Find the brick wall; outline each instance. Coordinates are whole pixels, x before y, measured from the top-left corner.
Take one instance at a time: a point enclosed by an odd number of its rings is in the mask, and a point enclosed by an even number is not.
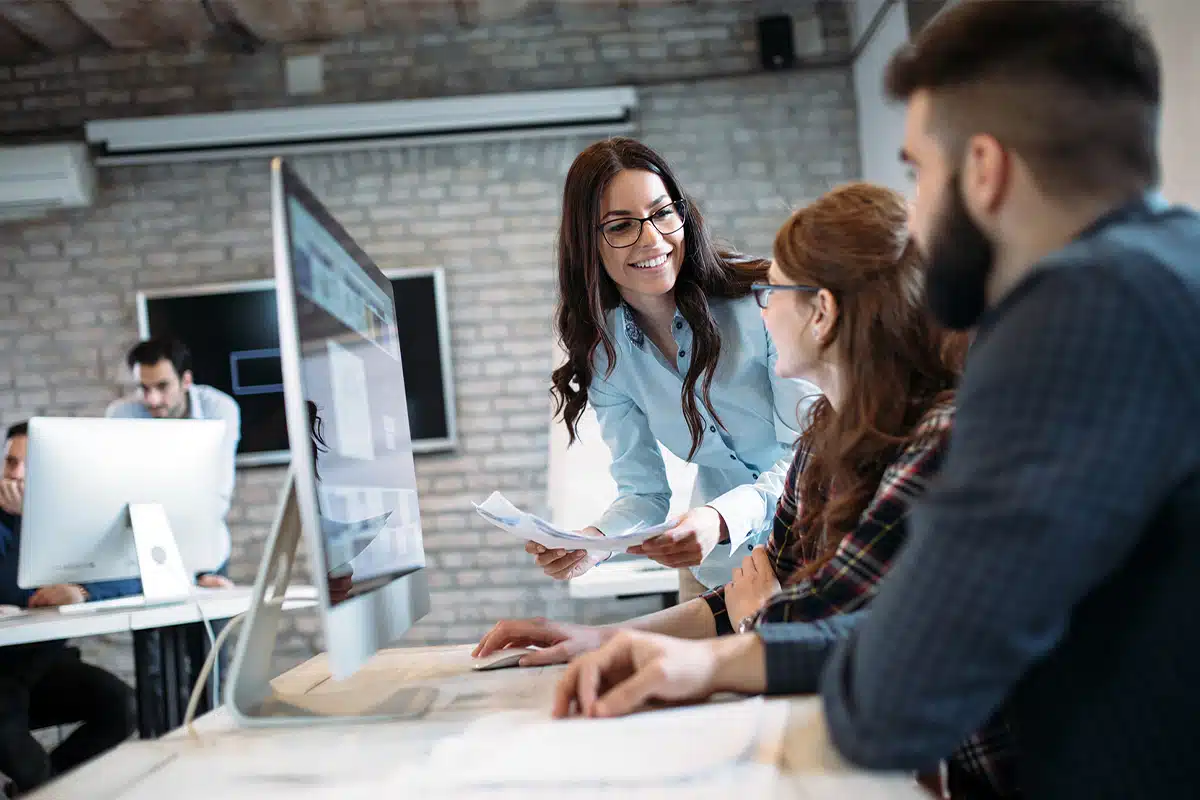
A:
[[[469,502],[497,489],[532,509],[545,509],[555,241],[562,177],[584,140],[570,139],[357,152],[297,159],[296,169],[382,268],[443,266],[447,283],[461,447],[453,454],[418,456],[417,467],[434,608],[410,638],[423,642],[472,641],[498,616],[543,614],[592,621],[631,616],[654,606],[640,601],[573,603],[508,538],[471,514]],[[328,45],[327,101],[614,83],[652,77],[642,92],[639,136],[664,153],[701,204],[718,235],[750,252],[765,253],[787,209],[858,173],[858,156],[849,70],[841,68],[757,75],[753,3],[739,3],[725,10],[704,4],[691,9],[414,37],[383,37]],[[137,336],[133,300],[136,289],[266,277],[272,273],[264,160],[104,169],[96,207],[31,222],[0,224],[0,422],[38,414],[95,414],[121,390],[124,352]],[[171,54],[82,58],[16,68],[0,84],[0,125],[11,133],[74,125],[90,117],[266,106],[284,104],[276,55],[232,58]],[[279,468],[242,469],[230,521],[235,543],[231,572],[238,582],[252,579],[282,481]],[[314,617],[299,617],[284,634],[281,662],[293,663],[320,648]],[[91,641],[90,655],[128,675],[127,647]],[[845,20],[819,4],[828,49],[845,47]]]

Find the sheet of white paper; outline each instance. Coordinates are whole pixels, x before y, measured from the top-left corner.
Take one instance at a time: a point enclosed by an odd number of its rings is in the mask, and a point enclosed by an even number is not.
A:
[[[779,737],[785,717],[779,713],[782,701],[767,703],[760,697],[743,701],[647,712],[623,718],[550,720],[546,712],[501,712],[476,720],[462,734],[437,741],[428,761],[418,770],[404,769],[403,785],[503,786],[560,784],[577,786],[663,783],[698,780],[740,763],[752,762],[765,729],[774,725],[773,735]],[[697,731],[720,732],[716,735],[697,735]]]
[[[601,537],[586,536],[574,531],[566,531],[540,518],[522,511],[516,507],[499,492],[494,492],[481,504],[474,504],[477,512],[494,525],[517,537],[552,549],[556,548],[605,552],[622,551],[639,544],[670,529],[677,522],[673,519],[658,525],[638,528],[620,535]]]

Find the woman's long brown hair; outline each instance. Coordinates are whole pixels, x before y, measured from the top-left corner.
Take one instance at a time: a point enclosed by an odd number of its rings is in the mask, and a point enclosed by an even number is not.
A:
[[[832,557],[845,534],[853,530],[877,490],[886,468],[914,437],[917,423],[934,405],[952,398],[966,352],[966,337],[939,327],[927,311],[924,300],[924,266],[909,231],[905,198],[887,188],[856,182],[835,189],[793,215],[777,234],[773,250],[778,269],[796,283],[821,287],[833,294],[839,312],[829,344],[844,367],[840,388],[841,408],[835,410],[824,396],[815,404],[799,445],[809,451],[808,463],[799,478],[799,514],[794,525],[805,566],[792,581],[808,577]]]
[[[597,348],[603,348],[607,362],[606,377],[616,364],[616,350],[605,326],[605,315],[620,303],[620,293],[601,263],[599,224],[602,193],[615,175],[626,169],[649,171],[661,178],[671,199],[687,201],[684,229],[684,260],[674,288],[676,306],[694,333],[693,358],[683,381],[680,404],[692,439],[689,460],[703,441],[704,423],[697,405],[696,388],[699,383],[703,405],[719,424],[720,420],[710,401],[710,391],[721,350],[720,333],[708,307],[709,298],[741,298],[749,293],[751,284],[764,278],[769,263],[717,249],[709,233],[699,208],[682,190],[670,167],[655,151],[633,139],[617,137],[592,144],[576,158],[567,175],[563,196],[563,215],[559,233],[558,264],[559,301],[556,313],[556,331],[568,360],[552,373],[552,388],[557,410],[567,427],[571,444],[576,440],[576,424],[585,407],[593,373],[593,361]]]

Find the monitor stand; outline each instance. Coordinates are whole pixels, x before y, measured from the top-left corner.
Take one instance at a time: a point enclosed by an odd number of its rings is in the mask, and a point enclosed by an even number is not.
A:
[[[418,718],[430,709],[437,697],[436,690],[425,687],[398,687],[370,696],[363,692],[306,694],[281,692],[271,685],[273,658],[286,590],[289,584],[302,529],[292,471],[289,467],[275,519],[269,535],[256,579],[251,600],[238,641],[225,699],[235,720],[242,726],[314,724],[325,722],[360,722]],[[327,591],[318,587],[319,602],[326,603]]]
[[[191,594],[192,581],[184,565],[164,508],[160,504],[148,503],[132,503],[128,505],[129,520],[137,556],[143,595],[146,605],[162,604],[187,599]]]

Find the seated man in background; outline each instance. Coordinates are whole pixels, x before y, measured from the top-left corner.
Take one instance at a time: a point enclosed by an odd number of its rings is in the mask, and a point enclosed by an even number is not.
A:
[[[55,606],[141,594],[141,585],[138,579],[113,580],[82,585],[72,584],[57,584],[33,590],[19,589],[16,581],[25,477],[25,465],[28,442],[28,423],[22,422],[9,427],[5,437],[3,471],[0,480],[0,596],[0,604],[33,608]]]
[[[138,388],[135,395],[113,402],[104,415],[111,418],[201,419],[223,420],[226,424],[226,442],[228,457],[228,467],[222,492],[223,503],[222,520],[227,515],[232,501],[235,478],[235,460],[240,434],[240,410],[234,399],[213,387],[194,383],[191,368],[191,354],[183,343],[171,338],[152,338],[137,344],[128,354],[126,361]],[[227,561],[232,548],[227,527],[225,531],[226,564],[212,573],[198,576],[197,585],[209,588],[228,588],[232,585],[227,576]]]
[[[130,736],[134,728],[132,690],[113,674],[79,659],[79,651],[59,640],[0,648],[0,772],[8,775],[23,793],[115,746]],[[63,584],[31,590],[21,589],[17,583],[18,550],[24,485],[27,426],[22,423],[10,427],[5,437],[3,471],[0,480],[0,604],[24,607],[51,606],[140,593],[139,580],[112,581],[83,585]],[[79,722],[83,724],[48,754],[31,734],[34,729]]]

